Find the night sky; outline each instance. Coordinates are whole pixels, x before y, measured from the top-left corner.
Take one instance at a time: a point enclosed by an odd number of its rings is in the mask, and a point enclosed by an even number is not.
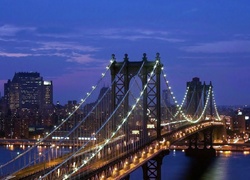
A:
[[[159,0],[155,1],[143,0],[128,0],[124,1],[112,0],[98,0],[94,1],[80,0],[41,0],[28,0],[24,1],[12,0],[0,0],[0,92],[3,97],[3,85],[8,79],[12,79],[15,72],[39,72],[44,79],[53,81],[54,89],[54,102],[59,101],[63,104],[70,100],[80,100],[105,70],[113,52],[116,56],[117,61],[123,61],[124,53],[128,54],[130,61],[141,61],[143,53],[147,53],[148,60],[155,60],[156,53],[159,52],[170,84],[178,99],[182,100],[186,87],[186,82],[191,81],[193,77],[199,77],[202,82],[213,83],[217,105],[241,105],[250,104],[250,0],[229,0],[207,1]]]

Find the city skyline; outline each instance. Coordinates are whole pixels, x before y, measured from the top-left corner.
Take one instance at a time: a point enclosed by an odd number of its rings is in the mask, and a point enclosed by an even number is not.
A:
[[[69,100],[80,100],[91,87],[98,80],[108,64],[112,53],[116,55],[117,61],[122,61],[126,52],[130,61],[141,61],[143,53],[146,53],[149,60],[154,60],[157,52],[160,53],[161,60],[167,73],[167,77],[178,99],[181,100],[185,92],[186,82],[191,81],[194,76],[207,83],[211,81],[214,87],[217,105],[239,105],[250,104],[250,97],[248,91],[250,84],[249,78],[250,72],[250,35],[248,30],[250,29],[249,15],[250,2],[246,1],[237,2],[224,0],[212,3],[196,1],[182,2],[158,1],[157,3],[140,1],[117,2],[113,0],[107,2],[103,1],[98,2],[80,1],[34,1],[29,0],[25,2],[14,1],[10,2],[3,0],[0,4],[0,91],[3,96],[3,84],[12,78],[15,72],[38,72],[46,79],[52,80],[54,89],[54,102],[59,101],[65,103]]]

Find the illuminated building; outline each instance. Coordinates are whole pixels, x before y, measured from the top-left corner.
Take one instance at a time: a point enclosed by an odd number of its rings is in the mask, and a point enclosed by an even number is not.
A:
[[[223,118],[225,122],[225,125],[226,129],[231,130],[233,130],[233,120],[231,116],[224,116]]]
[[[48,106],[49,104],[49,106],[53,104],[53,88],[52,81],[43,81],[43,88],[42,92],[43,96],[42,101],[43,99],[43,106]]]
[[[162,91],[163,101],[164,104],[169,107],[171,105],[170,101],[171,97],[171,91],[168,89],[166,89]]]
[[[5,128],[4,119],[6,115],[6,109],[4,101],[4,100],[0,95],[0,137],[3,137],[4,135]]]
[[[246,127],[245,126],[245,116],[244,116],[242,111],[239,109],[237,112],[237,114],[235,118],[234,116],[233,123],[233,130],[235,131],[239,131],[240,133],[244,132]]]
[[[6,101],[8,105],[11,110],[27,108],[28,109],[38,109],[46,107],[48,105],[52,105],[53,103],[53,88],[52,81],[44,81],[42,76],[41,78],[40,73],[34,72],[18,72],[20,73],[15,73],[15,74],[12,80],[8,80],[8,82],[4,84],[4,96]]]
[[[233,121],[233,130],[238,131],[241,133],[246,132],[250,132],[250,122],[249,118],[250,116],[249,109],[245,108],[243,110],[239,109],[236,112],[236,116],[234,116]]]

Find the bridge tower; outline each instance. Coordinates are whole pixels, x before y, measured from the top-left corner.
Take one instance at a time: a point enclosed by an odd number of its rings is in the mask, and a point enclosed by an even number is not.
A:
[[[157,52],[155,61],[148,61],[146,54],[145,52],[143,55],[142,61],[133,62],[129,61],[128,55],[126,53],[123,62],[117,62],[114,54],[112,54],[112,60],[113,62],[110,68],[111,72],[111,82],[116,81],[112,86],[112,95],[111,99],[112,103],[112,109],[115,109],[122,99],[125,97],[123,107],[123,111],[122,113],[125,117],[129,111],[129,100],[128,96],[124,97],[129,89],[130,80],[136,75],[143,64],[143,66],[140,74],[138,75],[141,80],[143,88],[147,84],[148,84],[146,89],[143,95],[143,123],[142,128],[143,130],[140,136],[144,139],[144,143],[148,139],[148,135],[147,124],[150,123],[155,123],[155,122],[151,122],[152,119],[156,120],[156,127],[155,128],[157,134],[157,138],[161,137],[161,108],[160,85],[160,81],[161,69],[163,65],[160,62],[160,54]],[[158,63],[153,76],[148,83],[150,73],[153,69],[157,61]],[[125,62],[125,66],[119,74],[119,72]],[[148,111],[150,111],[151,118],[148,117]]]
[[[209,89],[209,87],[212,87],[211,81],[209,85],[206,85],[204,81],[203,85],[202,83],[198,77],[194,77],[191,82],[187,82],[187,87],[189,87],[189,91],[187,95],[187,105],[188,111],[187,109],[187,114],[194,115],[196,115],[195,114],[199,107],[200,106],[203,108],[205,105],[206,100]],[[209,96],[210,102],[210,115],[212,115],[212,95],[210,92],[210,98]],[[202,105],[201,103],[202,101]]]
[[[200,132],[201,133],[196,133],[189,137],[189,146],[187,150],[185,151],[186,155],[191,156],[208,156],[212,157],[216,155],[216,151],[213,147],[213,135],[214,127],[211,127],[207,129]],[[203,84],[203,86],[197,77],[195,79],[194,77],[192,82],[188,82],[187,84],[191,89],[190,94],[188,100],[192,99],[191,97],[191,93],[193,94],[195,101],[192,103],[191,101],[191,109],[192,107],[195,112],[198,107],[198,103],[202,97],[202,92],[203,94],[204,102],[206,101],[208,94],[209,88],[212,93],[212,89],[213,88],[211,80],[209,85]],[[213,99],[212,94],[211,92],[208,98],[210,106],[209,108],[210,110],[210,119],[214,118],[213,117]],[[200,145],[203,146],[201,149],[198,146],[198,140]],[[206,113],[204,113],[204,121],[206,117]],[[199,136],[201,140],[202,138],[201,142],[199,139]]]

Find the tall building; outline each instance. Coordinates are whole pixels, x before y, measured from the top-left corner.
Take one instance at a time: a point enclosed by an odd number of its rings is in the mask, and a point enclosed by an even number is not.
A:
[[[5,105],[4,100],[1,96],[0,99],[0,136],[1,138],[4,137],[5,126],[4,121],[5,123],[4,119],[6,115],[6,109]]]
[[[43,81],[43,88],[42,93],[44,97],[42,98],[43,100],[43,106],[48,106],[49,104],[49,106],[53,104],[53,86],[52,81]]]
[[[41,78],[40,73],[34,72],[18,72],[20,73],[15,73],[15,74],[12,80],[8,80],[8,82],[4,84],[4,95],[5,99],[11,110],[18,109],[26,108],[31,109],[35,108],[38,109],[46,107],[48,105],[52,105],[53,103],[53,88],[52,81],[44,81],[42,76]]]
[[[234,131],[238,131],[240,133],[248,132],[249,134],[250,130],[250,119],[249,121],[250,113],[250,109],[248,108],[242,108],[244,109],[239,109],[235,112],[235,116],[233,118],[233,129]]]
[[[173,105],[171,103],[171,91],[168,89],[166,89],[162,91],[163,101],[164,104],[169,107],[169,106]]]

